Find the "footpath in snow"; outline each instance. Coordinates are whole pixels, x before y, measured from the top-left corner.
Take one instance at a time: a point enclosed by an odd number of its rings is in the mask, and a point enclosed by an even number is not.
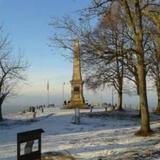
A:
[[[81,123],[78,125],[71,123],[74,114],[74,110],[64,110],[57,108],[46,108],[43,113],[37,113],[37,117],[35,121],[30,120],[31,115],[27,113],[20,113],[12,114],[5,116],[6,120],[0,123],[0,160],[16,160],[16,136],[18,132],[41,128],[45,130],[45,132],[42,136],[42,153],[51,152],[60,152],[69,154],[73,155],[76,159],[85,160],[112,160],[121,159],[125,160],[136,159],[148,159],[158,160],[160,148],[160,117],[158,116],[151,115],[151,126],[154,131],[157,131],[150,137],[138,137],[134,136],[135,131],[139,129],[139,123],[138,112],[133,111],[115,112],[104,112],[104,109],[94,109],[92,114],[87,110],[81,110]]]

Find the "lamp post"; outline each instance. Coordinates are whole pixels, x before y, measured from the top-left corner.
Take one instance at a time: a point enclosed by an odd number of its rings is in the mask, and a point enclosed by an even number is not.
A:
[[[49,79],[47,82],[47,106],[49,106]]]
[[[64,103],[64,92],[65,82],[63,82],[62,87],[62,107]]]

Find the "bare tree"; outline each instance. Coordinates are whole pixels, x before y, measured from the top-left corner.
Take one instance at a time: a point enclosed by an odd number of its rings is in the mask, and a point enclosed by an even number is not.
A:
[[[154,27],[153,25],[152,28],[152,33],[151,33],[153,37],[152,40],[152,55],[150,57],[149,73],[149,76],[151,76],[154,82],[156,88],[157,96],[157,106],[155,112],[156,114],[160,114],[160,60],[159,56],[160,48],[160,40],[159,42],[160,31],[160,29],[158,33],[157,31],[153,29]]]
[[[152,46],[152,55],[150,57],[150,64],[149,66],[150,72],[149,72],[151,77],[153,78],[155,84],[157,95],[157,106],[155,112],[155,113],[160,114],[160,4],[159,5],[150,6],[149,8],[145,8],[145,10],[143,12],[144,15],[151,21],[149,25],[148,23],[148,32],[149,32],[151,36]],[[160,2],[160,1],[159,2],[158,0],[159,4]]]
[[[155,54],[151,56],[150,61],[151,59],[150,70],[150,74],[154,81],[156,89],[157,95],[157,106],[155,112],[156,114],[160,114],[160,62],[157,57],[158,52],[157,54],[156,52]]]
[[[147,11],[151,8],[154,9],[151,11],[155,11],[156,6],[159,6],[159,1],[155,0],[146,0],[148,1],[142,0],[143,1],[137,0],[132,1],[130,0],[123,0],[119,1],[113,0],[101,0],[99,1],[93,0],[92,6],[89,9],[89,13],[94,14],[96,13],[101,15],[102,14],[108,14],[108,10],[110,10],[114,11],[113,7],[118,6],[122,11],[122,16],[128,27],[131,33],[131,37],[133,45],[133,48],[130,48],[135,52],[133,52],[136,58],[136,67],[138,78],[139,88],[138,86],[139,95],[139,99],[141,114],[141,127],[139,131],[135,134],[145,136],[150,135],[151,131],[149,123],[149,115],[147,98],[146,89],[146,69],[145,58],[144,37],[146,31],[145,28],[146,15]]]
[[[125,38],[124,33],[125,27],[121,22],[120,24],[118,19],[119,19],[118,15],[113,15],[109,14],[106,16],[102,17],[101,21],[99,23],[94,31],[89,34],[91,35],[86,37],[88,38],[83,42],[82,49],[82,59],[84,72],[86,76],[86,81],[85,81],[89,88],[91,88],[95,89],[101,86],[105,85],[109,86],[113,86],[117,93],[118,97],[117,106],[116,110],[122,110],[123,90],[124,67],[124,54]]]
[[[123,0],[119,2],[121,6],[124,11],[124,17],[126,18],[126,22],[129,28],[132,30],[134,43],[134,48],[137,62],[136,65],[137,70],[138,74],[139,89],[140,108],[141,114],[141,126],[140,130],[135,134],[140,135],[146,136],[150,134],[151,132],[151,131],[149,123],[149,115],[147,98],[146,89],[146,69],[144,55],[143,39],[144,33],[143,17],[142,12],[142,3],[138,0],[132,1],[132,2],[127,0]]]
[[[8,36],[3,35],[3,30],[1,26],[0,31],[0,121],[4,120],[3,119],[2,112],[2,105],[5,100],[7,96],[11,95],[14,92],[12,92],[15,87],[20,81],[25,80],[25,77],[23,72],[25,71],[27,67],[27,63],[24,62],[22,56],[19,56],[12,54],[12,50],[10,46],[10,42]]]

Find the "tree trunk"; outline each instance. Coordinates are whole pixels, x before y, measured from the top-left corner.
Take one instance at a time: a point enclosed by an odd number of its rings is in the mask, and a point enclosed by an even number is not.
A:
[[[156,83],[157,97],[157,107],[155,112],[156,114],[160,114],[160,81],[157,81]]]
[[[118,91],[118,99],[117,110],[123,110],[122,105],[123,95],[121,90],[119,93]]]
[[[118,93],[118,99],[117,110],[123,110],[122,107],[123,93],[123,77],[124,73],[123,70],[124,72],[123,68],[124,70],[123,65],[123,58],[120,60],[119,61],[117,57],[117,69],[118,83],[118,91],[117,89]]]
[[[137,67],[134,69],[136,69],[135,76],[136,83],[136,87],[137,91],[136,89],[137,92],[138,97],[139,95],[139,85],[140,85],[138,77]],[[139,104],[139,105],[137,109],[138,109],[139,113],[139,117],[141,117],[141,114],[140,103]],[[139,99],[138,98],[138,102],[140,102]]]
[[[4,120],[3,119],[2,112],[2,105],[6,96],[5,94],[1,96],[0,99],[0,121]]]
[[[2,105],[0,105],[0,121],[4,120],[3,119],[2,112]]]
[[[136,135],[145,136],[147,136],[151,134],[151,131],[149,121],[149,117],[148,104],[146,90],[146,81],[145,68],[143,55],[139,54],[137,57],[138,61],[137,68],[138,72],[139,84],[139,102],[140,108],[141,122],[141,126],[140,130],[136,133]]]

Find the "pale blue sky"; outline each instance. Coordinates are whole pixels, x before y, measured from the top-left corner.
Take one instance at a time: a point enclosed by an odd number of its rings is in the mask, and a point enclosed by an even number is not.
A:
[[[74,19],[79,18],[76,11],[87,6],[88,6],[89,0],[0,0],[0,22],[3,24],[5,32],[10,34],[10,39],[11,39],[14,50],[18,50],[19,48],[23,51],[25,59],[29,62],[30,66],[27,73],[28,77],[28,82],[30,85],[21,87],[18,91],[21,96],[17,97],[15,103],[19,103],[19,98],[21,97],[21,103],[23,103],[23,99],[27,100],[28,96],[40,96],[45,97],[46,93],[46,84],[48,79],[50,82],[50,89],[52,93],[54,89],[54,94],[61,94],[62,88],[62,84],[65,80],[66,84],[66,92],[69,92],[69,80],[71,80],[72,70],[72,64],[60,55],[60,50],[56,50],[56,53],[53,53],[47,44],[49,43],[48,38],[55,31],[48,25],[51,20],[51,17],[61,17],[67,15],[71,15]],[[14,101],[13,99],[8,102],[12,103]],[[41,103],[41,100],[38,102],[36,103]]]

